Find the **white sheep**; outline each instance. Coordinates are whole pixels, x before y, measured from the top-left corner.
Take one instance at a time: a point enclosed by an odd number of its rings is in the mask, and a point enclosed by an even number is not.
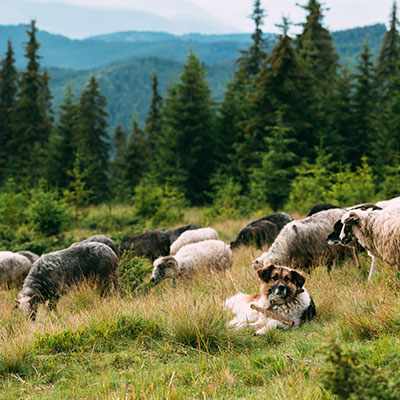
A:
[[[343,227],[339,237],[340,241],[345,244],[353,235],[360,245],[366,249],[371,257],[372,261],[368,279],[371,279],[377,270],[376,265],[376,258],[381,259],[391,265],[400,267],[400,207],[396,206],[392,202],[392,205],[386,207],[382,210],[353,210],[348,212],[342,216],[341,220]],[[351,234],[345,231],[351,229]]]
[[[20,285],[28,274],[32,266],[31,262],[26,256],[8,251],[0,251],[0,283],[3,285],[12,286],[16,286]]]
[[[383,209],[389,207],[399,207],[400,205],[400,197],[397,197],[387,200],[380,201],[376,203],[376,206],[383,208]]]
[[[313,263],[326,262],[329,266],[335,259],[346,251],[345,247],[340,245],[328,245],[326,238],[332,230],[336,221],[342,217],[345,212],[344,209],[337,208],[322,211],[312,215],[302,220],[296,220],[285,225],[269,249],[269,250],[253,261],[253,268],[257,269],[268,264],[275,264],[292,267],[309,268]]]
[[[231,268],[233,261],[233,257],[232,252],[229,247],[223,241],[217,240],[208,240],[190,244],[183,247],[173,256],[160,257],[154,261],[154,266],[151,279],[152,283],[157,284],[167,278],[174,279],[181,275],[188,275],[199,269],[215,268],[217,270],[225,270]]]
[[[174,255],[184,246],[193,243],[195,243],[207,240],[219,240],[218,233],[212,228],[208,227],[206,228],[202,228],[194,230],[189,230],[184,232],[171,244],[170,249],[170,255]]]

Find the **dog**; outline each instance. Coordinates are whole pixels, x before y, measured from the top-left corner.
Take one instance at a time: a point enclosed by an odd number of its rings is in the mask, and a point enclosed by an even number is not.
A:
[[[265,309],[280,316],[292,321],[292,325],[297,328],[306,321],[310,320],[316,316],[316,310],[315,305],[311,297],[303,286],[306,280],[305,276],[299,271],[283,266],[277,266],[270,264],[255,271],[262,282],[261,285],[260,294],[254,295],[248,295],[239,293],[225,301],[225,307],[231,310],[235,317],[229,322],[229,326],[233,326],[239,328],[248,325],[256,328],[256,334],[261,335],[265,334],[268,330],[278,328],[288,329],[291,325],[266,316],[262,313],[251,308],[252,305]]]

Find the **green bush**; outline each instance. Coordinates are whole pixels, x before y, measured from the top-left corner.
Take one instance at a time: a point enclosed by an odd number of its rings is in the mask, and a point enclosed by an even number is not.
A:
[[[326,357],[329,367],[324,369],[322,373],[322,382],[324,386],[340,399],[364,400],[365,399],[388,400],[400,399],[400,377],[392,373],[387,373],[378,368],[370,365],[363,361],[360,354],[349,350],[345,351],[338,344],[334,343],[326,349]]]
[[[29,220],[39,232],[47,236],[57,235],[61,233],[63,229],[65,229],[71,220],[71,211],[65,202],[61,199],[56,191],[45,191],[41,186],[37,189],[31,191],[31,198],[28,210],[28,216]]]
[[[119,276],[122,294],[131,295],[146,291],[152,286],[150,283],[150,274],[152,270],[152,265],[148,259],[144,257],[135,257],[133,251],[126,251],[121,257],[119,264]]]
[[[150,220],[152,226],[168,225],[172,225],[180,221],[183,216],[183,210],[187,203],[182,193],[177,188],[170,186],[169,182],[166,182],[164,186],[160,186],[150,178],[144,177],[135,189],[135,194],[132,199],[134,204],[134,215],[146,220]]]
[[[242,189],[241,185],[232,178],[228,178],[217,174],[213,179],[213,185],[214,191],[210,194],[212,201],[212,205],[207,212],[206,215],[210,220],[221,220],[238,218],[244,215],[248,215],[251,210],[248,203],[241,193]]]

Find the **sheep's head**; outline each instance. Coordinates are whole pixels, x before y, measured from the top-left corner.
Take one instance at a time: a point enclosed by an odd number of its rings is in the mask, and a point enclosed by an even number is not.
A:
[[[153,266],[154,266],[151,279],[151,282],[155,285],[159,283],[163,280],[167,278],[176,278],[178,275],[178,264],[175,258],[171,256],[164,257],[160,257],[154,261]]]
[[[36,315],[37,309],[37,302],[35,301],[35,297],[20,293],[18,296],[17,302],[17,306],[16,307],[20,309],[24,315],[29,318],[33,320],[34,320]]]
[[[356,244],[357,240],[353,232],[352,227],[358,225],[360,221],[360,213],[366,213],[366,211],[356,210],[358,211],[350,211],[343,215],[341,219],[342,227],[339,236],[339,240],[340,244],[350,246]]]

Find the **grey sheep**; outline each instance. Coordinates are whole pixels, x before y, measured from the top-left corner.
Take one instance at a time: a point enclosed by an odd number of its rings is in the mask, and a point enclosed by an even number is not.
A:
[[[117,250],[115,245],[113,241],[109,236],[103,235],[94,235],[90,237],[79,242],[72,244],[75,245],[78,243],[82,243],[95,242],[102,243],[108,246],[117,254]]]
[[[22,255],[29,259],[29,261],[33,264],[39,257],[40,256],[35,253],[31,252],[31,251],[24,250],[22,251],[18,251],[17,253]]]
[[[345,247],[340,245],[330,245],[326,242],[326,238],[333,229],[335,222],[342,217],[346,211],[342,209],[332,209],[323,211],[301,220],[295,220],[286,225],[279,234],[272,245],[269,250],[253,261],[253,268],[257,269],[269,264],[275,264],[292,267],[309,268],[315,263],[322,262],[326,262],[329,269],[332,262],[346,251]]]
[[[25,256],[21,254],[15,253],[8,251],[0,251],[0,283],[2,286],[13,287],[20,286],[29,272],[32,266],[31,261]]]
[[[34,263],[27,277],[25,278],[22,289],[18,296],[18,307],[33,320],[37,311],[38,305],[49,300],[49,309],[54,309],[61,295],[70,287],[87,279],[92,280],[97,286],[101,294],[108,290],[113,282],[115,288],[119,289],[118,270],[118,259],[116,255],[109,246],[102,243],[94,242],[76,244],[68,248],[43,255]]]

